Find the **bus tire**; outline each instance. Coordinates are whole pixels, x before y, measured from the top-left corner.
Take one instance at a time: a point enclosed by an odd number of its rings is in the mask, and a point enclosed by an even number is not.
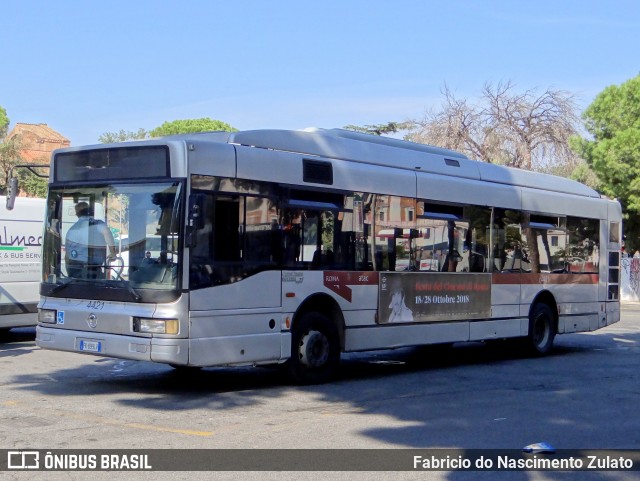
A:
[[[539,303],[534,306],[531,311],[529,321],[529,333],[526,339],[526,343],[529,353],[536,356],[545,355],[550,351],[556,334],[555,319],[552,309],[546,303]]]
[[[300,384],[315,384],[325,382],[332,378],[339,363],[340,351],[339,334],[337,328],[325,315],[315,312],[310,312],[303,315],[294,325],[292,331],[292,344],[291,357],[288,362],[288,371],[293,380]]]

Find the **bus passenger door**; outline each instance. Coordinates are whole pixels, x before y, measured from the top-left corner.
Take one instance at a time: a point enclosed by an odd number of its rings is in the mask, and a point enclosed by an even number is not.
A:
[[[277,217],[276,211],[269,199],[254,196],[217,193],[205,194],[199,206],[202,226],[192,233],[193,240],[190,252],[189,286],[191,299],[191,310],[213,310],[281,307],[281,276],[277,262],[272,255],[272,223]]]

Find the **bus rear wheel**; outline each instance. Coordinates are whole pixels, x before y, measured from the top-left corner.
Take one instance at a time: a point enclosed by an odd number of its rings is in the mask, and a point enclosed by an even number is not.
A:
[[[555,321],[552,309],[546,304],[542,303],[534,306],[530,314],[529,327],[529,333],[527,337],[527,347],[529,352],[534,355],[539,356],[547,354],[551,349],[556,334]]]
[[[292,332],[292,348],[291,357],[288,362],[289,372],[294,381],[301,384],[313,384],[325,382],[332,378],[339,363],[340,353],[339,335],[336,326],[324,315],[314,312],[305,314],[294,324]]]

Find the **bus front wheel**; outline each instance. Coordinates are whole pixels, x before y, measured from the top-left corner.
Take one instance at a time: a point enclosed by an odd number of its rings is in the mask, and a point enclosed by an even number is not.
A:
[[[551,349],[556,334],[555,321],[552,309],[546,304],[541,303],[536,305],[531,311],[529,323],[529,333],[527,337],[527,346],[530,353],[534,355],[543,355],[548,353]]]
[[[333,376],[339,363],[340,353],[339,335],[336,326],[324,315],[313,311],[302,316],[294,325],[292,331],[292,350],[289,362],[289,373],[296,382],[303,384],[312,384],[325,382]]]

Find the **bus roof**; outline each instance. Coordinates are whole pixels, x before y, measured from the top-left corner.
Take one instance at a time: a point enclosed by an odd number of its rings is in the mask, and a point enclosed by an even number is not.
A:
[[[463,153],[438,147],[387,137],[361,133],[342,129],[307,128],[303,130],[262,129],[232,132],[220,131],[173,135],[167,137],[115,144],[107,144],[61,149],[61,151],[69,151],[99,148],[115,148],[139,143],[160,144],[172,141],[191,142],[210,142],[225,143],[252,148],[259,148],[369,164],[501,184],[538,189],[600,199],[600,194],[584,184],[562,177],[468,159]]]
[[[339,129],[308,128],[303,130],[254,130],[234,132],[219,132],[193,135],[208,135],[211,139],[232,144],[346,160],[451,176],[522,187],[526,187],[590,197],[599,198],[600,194],[584,184],[562,177],[471,160],[462,153],[438,147],[403,140]]]

